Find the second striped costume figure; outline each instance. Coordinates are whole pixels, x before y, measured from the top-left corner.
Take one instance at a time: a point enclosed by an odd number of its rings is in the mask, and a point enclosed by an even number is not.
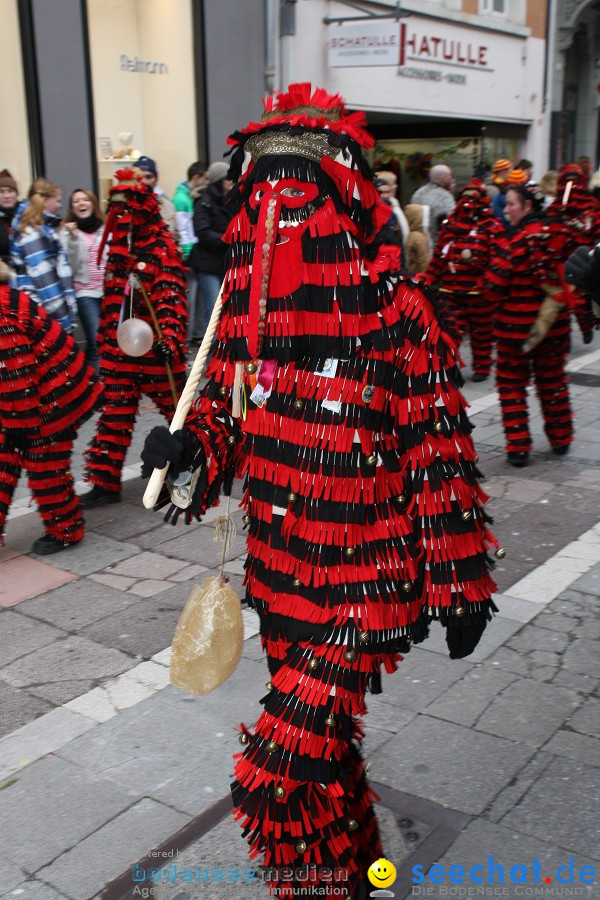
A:
[[[202,469],[189,513],[200,517],[235,473],[247,480],[243,502],[248,530],[246,572],[247,602],[257,611],[270,674],[261,714],[253,729],[243,727],[232,792],[236,815],[254,855],[262,854],[268,868],[313,866],[344,870],[343,895],[366,897],[366,869],[383,852],[360,751],[366,692],[380,692],[382,671],[393,672],[412,642],[424,640],[432,617],[445,625],[451,657],[463,657],[473,650],[493,610],[489,550],[493,545],[460,385],[455,343],[443,330],[432,302],[411,282],[400,278],[397,248],[373,247],[373,240],[390,213],[380,202],[361,148],[373,146],[362,113],[348,113],[341,98],[303,84],[268,100],[262,120],[233,135],[232,177],[239,180],[233,200],[233,219],[225,238],[230,248],[216,348],[207,372],[209,380],[180,433],[157,429],[149,436],[143,456],[148,464]]]

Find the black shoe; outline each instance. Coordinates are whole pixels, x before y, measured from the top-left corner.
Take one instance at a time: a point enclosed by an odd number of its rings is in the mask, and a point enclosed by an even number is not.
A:
[[[529,452],[507,452],[507,460],[513,467],[522,468],[528,465],[529,457]]]
[[[107,490],[99,485],[94,485],[91,491],[79,497],[80,503],[82,507],[87,508],[104,505],[117,503],[121,501],[121,493]]]
[[[565,445],[557,446],[552,447],[552,450],[555,455],[562,456],[566,455],[569,451],[570,447],[570,443]]]
[[[591,344],[593,340],[594,336],[594,332],[590,331],[583,334],[583,343],[586,345]]]
[[[489,373],[485,374],[480,372],[477,372],[472,375],[471,381],[476,382],[481,382],[485,381],[489,377]]]
[[[74,545],[73,543],[66,542],[49,534],[45,534],[35,541],[31,551],[39,555],[51,555],[62,551]]]

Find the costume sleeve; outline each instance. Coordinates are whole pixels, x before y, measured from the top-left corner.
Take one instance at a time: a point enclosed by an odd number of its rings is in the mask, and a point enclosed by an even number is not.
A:
[[[450,611],[459,616],[488,614],[495,585],[489,573],[493,565],[487,554],[489,547],[498,546],[488,527],[490,520],[483,507],[487,497],[479,484],[480,474],[476,466],[477,457],[470,435],[472,428],[465,411],[466,403],[458,388],[462,383],[457,364],[457,348],[452,338],[442,330],[431,304],[419,290],[401,289],[399,301],[406,319],[406,340],[398,352],[395,363],[396,374],[389,398],[403,480],[398,486],[406,514],[413,522],[413,537],[419,561],[418,588],[425,607],[445,624]]]
[[[173,357],[178,358],[185,354],[186,349],[187,317],[186,285],[182,265],[178,256],[167,255],[162,258],[160,268],[156,274],[152,287],[151,299],[165,340],[173,352]]]
[[[13,292],[14,300],[10,298],[15,315],[8,318],[0,331],[0,418],[3,428],[14,434],[18,432],[26,434],[29,440],[37,436],[41,423],[39,411],[38,375],[35,354],[26,330],[22,323],[32,317],[37,311],[32,300],[26,294]]]

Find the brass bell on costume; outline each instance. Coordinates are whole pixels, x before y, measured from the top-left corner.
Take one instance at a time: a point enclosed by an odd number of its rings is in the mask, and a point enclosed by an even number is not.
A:
[[[465,612],[465,607],[460,605],[454,608],[454,614],[456,617],[460,617],[464,616]]]
[[[471,519],[473,514],[471,510],[466,509],[462,511],[461,516],[463,520],[467,521]]]
[[[249,737],[246,733],[242,732],[239,736],[239,740],[240,744],[245,745],[249,743]]]
[[[503,559],[506,555],[506,550],[503,548],[498,548],[495,552],[495,556],[499,559]]]
[[[295,503],[298,499],[298,494],[294,492],[290,492],[288,495],[287,499],[289,504],[291,504]]]
[[[367,643],[369,639],[369,632],[367,631],[362,631],[358,633],[358,639],[360,643]]]
[[[244,366],[245,371],[248,375],[252,375],[256,373],[257,369],[257,365],[255,363],[251,362],[247,362]]]
[[[304,401],[299,398],[294,401],[293,406],[295,410],[300,411],[304,408]]]
[[[276,786],[274,790],[274,793],[276,798],[281,799],[285,796],[285,790],[280,786]]]
[[[227,441],[228,445],[232,446],[235,445],[236,441],[236,439],[235,435],[230,435],[227,439]]]
[[[229,392],[229,388],[227,386],[223,385],[219,388],[218,392],[220,396],[224,398],[228,396]]]
[[[304,853],[305,852],[307,848],[307,843],[303,840],[301,840],[297,842],[295,846],[296,852],[300,853]]]
[[[273,740],[272,740],[267,743],[266,748],[269,753],[274,753],[278,751],[279,747],[279,745]]]
[[[438,420],[438,421],[435,422],[433,427],[436,432],[441,432],[443,428],[443,426],[442,422]]]
[[[348,558],[352,558],[355,554],[356,552],[356,548],[352,546],[351,546],[344,549],[344,555]]]
[[[413,583],[410,581],[405,581],[402,585],[402,590],[407,593],[413,590]]]
[[[265,683],[265,688],[268,692],[269,691],[273,690],[273,685],[271,681],[269,681]]]
[[[357,658],[358,654],[357,654],[356,650],[352,649],[348,650],[344,653],[344,659],[348,662],[354,662]]]
[[[348,822],[348,830],[351,831],[355,831],[359,828],[358,823],[355,819],[349,819]]]
[[[366,459],[366,464],[370,466],[376,465],[377,461],[377,456],[375,453],[371,453]]]
[[[407,502],[407,498],[405,494],[401,494],[395,497],[396,501],[399,505],[403,505]]]
[[[294,578],[292,583],[294,587],[300,587],[302,583],[300,579],[298,578]]]
[[[308,666],[310,670],[315,670],[319,667],[320,663],[320,659],[318,657],[314,657],[309,660]]]
[[[244,525],[250,525],[252,522],[252,516],[249,514],[245,514],[243,517],[242,522],[243,520]]]
[[[336,719],[332,716],[330,715],[325,718],[324,722],[326,726],[331,727],[335,726],[336,724]]]

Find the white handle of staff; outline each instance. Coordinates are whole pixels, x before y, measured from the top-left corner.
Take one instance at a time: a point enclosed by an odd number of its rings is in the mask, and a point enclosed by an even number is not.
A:
[[[223,287],[222,285],[215,302],[209,323],[200,347],[176,408],[176,410],[170,425],[170,432],[172,433],[182,428],[202,377],[221,313]],[[168,463],[163,469],[154,469],[143,496],[143,505],[148,509],[152,509],[157,501],[169,467]]]

